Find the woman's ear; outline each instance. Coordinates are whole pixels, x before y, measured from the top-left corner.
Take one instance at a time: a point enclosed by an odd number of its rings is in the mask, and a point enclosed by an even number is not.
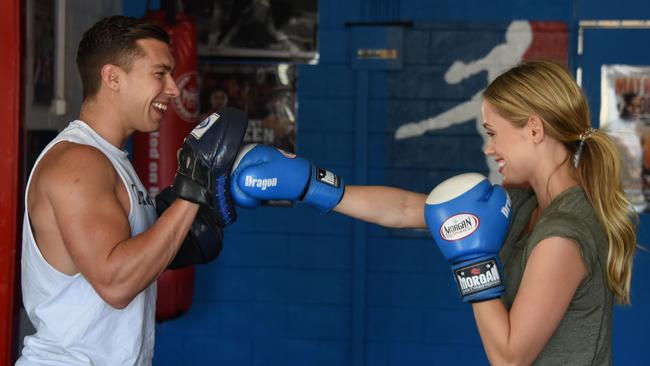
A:
[[[529,117],[527,124],[527,128],[529,132],[529,135],[533,141],[533,142],[538,143],[542,141],[544,137],[544,127],[543,122],[539,116],[534,114]]]

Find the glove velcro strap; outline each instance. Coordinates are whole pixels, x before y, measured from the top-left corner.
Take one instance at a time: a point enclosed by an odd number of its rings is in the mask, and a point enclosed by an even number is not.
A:
[[[210,189],[211,185],[211,170],[203,161],[199,156],[195,154],[191,148],[186,148],[185,146],[180,149],[178,159],[179,163],[177,173],[190,179],[198,185],[207,189]]]
[[[341,200],[343,196],[345,184],[341,178],[332,172],[312,165],[310,175],[310,181],[307,190],[301,200],[305,204],[317,210],[321,213],[329,213]]]
[[[161,192],[155,196],[155,203],[156,211],[159,218],[165,210],[171,205],[176,198],[176,195],[174,194],[171,186],[168,186]]]
[[[500,297],[504,290],[503,276],[499,259],[497,255],[489,255],[458,263],[451,268],[462,300],[466,302],[472,302],[485,300]]]
[[[213,191],[213,185],[212,183],[214,175],[200,157],[199,155],[195,154],[191,148],[184,145],[179,151],[178,156],[179,163],[177,173],[173,185],[173,189],[176,196],[195,203],[206,205],[212,208],[214,204]]]

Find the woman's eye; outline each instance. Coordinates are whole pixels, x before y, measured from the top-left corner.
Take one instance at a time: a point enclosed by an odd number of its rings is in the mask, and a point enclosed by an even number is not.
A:
[[[486,133],[489,137],[493,137],[494,136],[494,132],[490,131],[486,131]]]

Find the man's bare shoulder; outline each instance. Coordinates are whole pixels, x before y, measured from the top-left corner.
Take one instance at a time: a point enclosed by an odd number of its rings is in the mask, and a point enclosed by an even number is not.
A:
[[[37,206],[48,206],[58,202],[68,202],[72,204],[79,203],[79,200],[86,201],[91,200],[98,195],[106,193],[110,195],[116,194],[116,189],[119,178],[112,164],[102,152],[92,146],[67,142],[60,142],[53,146],[43,157],[34,170],[29,189],[27,200],[30,211]]]
[[[48,187],[57,188],[67,185],[77,185],[86,182],[90,184],[110,185],[114,184],[117,174],[109,159],[97,148],[91,146],[64,141],[57,144],[50,149],[43,157],[34,172],[33,181],[32,185],[40,186],[44,184]]]

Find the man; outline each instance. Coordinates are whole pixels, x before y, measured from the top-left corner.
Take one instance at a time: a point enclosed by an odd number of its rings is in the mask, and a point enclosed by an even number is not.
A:
[[[640,118],[641,114],[641,97],[634,92],[626,92],[621,95],[621,101],[618,118],[614,118],[608,119],[604,125],[604,129],[616,145],[623,162],[621,172],[621,183],[624,191],[628,199],[638,214],[646,209],[647,205],[643,190],[643,163],[644,155],[642,138],[645,127],[643,122]]]
[[[150,132],[158,129],[172,98],[179,96],[179,90],[172,76],[174,65],[167,34],[161,28],[134,18],[115,16],[100,21],[85,32],[77,53],[77,64],[82,80],[84,98],[78,120],[74,121],[46,147],[37,160],[26,188],[26,207],[23,228],[22,279],[23,301],[29,317],[36,329],[36,334],[27,337],[18,365],[147,365],[152,362],[156,295],[155,279],[168,267],[181,247],[188,245],[220,246],[221,226],[234,221],[234,213],[224,192],[215,198],[215,189],[229,170],[246,128],[246,121],[241,112],[225,111],[225,116],[212,115],[187,136],[179,152],[179,166],[173,188],[167,190],[168,207],[157,220],[153,201],[147,194],[122,148],[133,131]]]

